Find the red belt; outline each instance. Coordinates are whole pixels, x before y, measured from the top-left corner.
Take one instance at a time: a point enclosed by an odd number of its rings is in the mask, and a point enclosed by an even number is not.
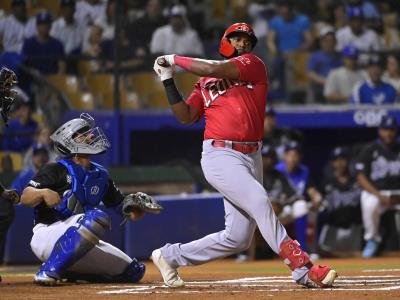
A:
[[[215,140],[211,143],[213,147],[231,148],[236,151],[238,151],[244,154],[249,154],[257,151],[259,147],[259,143],[257,142],[246,143],[230,142]]]

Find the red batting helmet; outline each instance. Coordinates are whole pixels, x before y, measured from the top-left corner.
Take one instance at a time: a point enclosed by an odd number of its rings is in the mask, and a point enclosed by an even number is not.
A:
[[[233,47],[228,39],[232,34],[237,32],[241,32],[245,33],[250,37],[253,49],[257,42],[257,37],[256,37],[252,28],[248,24],[244,23],[235,23],[230,26],[225,32],[222,38],[220,43],[219,52],[223,57],[228,58],[235,56],[237,50]]]

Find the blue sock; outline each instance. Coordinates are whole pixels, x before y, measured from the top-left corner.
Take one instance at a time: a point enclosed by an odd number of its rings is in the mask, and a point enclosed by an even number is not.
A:
[[[307,237],[306,233],[307,227],[307,215],[300,217],[295,219],[295,227],[296,237],[297,241],[300,243],[302,251],[306,251],[306,243]]]

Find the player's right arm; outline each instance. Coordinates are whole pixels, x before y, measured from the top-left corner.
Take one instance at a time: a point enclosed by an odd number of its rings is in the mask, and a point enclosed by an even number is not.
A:
[[[29,183],[27,187],[23,191],[21,198],[21,203],[27,206],[31,207],[35,207],[43,201],[45,202],[47,206],[51,208],[57,206],[61,202],[61,198],[58,192],[55,191],[57,186],[59,185],[58,181],[60,181],[59,170],[61,165],[54,163],[50,164],[43,166]]]
[[[45,202],[47,206],[51,208],[57,206],[61,201],[61,199],[58,193],[47,188],[45,189],[38,189],[29,186],[25,188],[21,197],[21,203],[25,205],[30,207],[34,207],[36,206],[43,201]]]

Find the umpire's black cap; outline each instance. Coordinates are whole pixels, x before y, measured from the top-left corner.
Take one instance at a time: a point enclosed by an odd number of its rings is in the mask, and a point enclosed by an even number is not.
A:
[[[349,159],[350,157],[350,152],[348,148],[340,146],[338,146],[333,149],[330,155],[330,159],[333,160],[337,159],[338,158],[342,158]]]
[[[383,116],[380,123],[379,128],[388,129],[397,129],[398,125],[396,118],[393,116],[385,115],[387,116]]]

